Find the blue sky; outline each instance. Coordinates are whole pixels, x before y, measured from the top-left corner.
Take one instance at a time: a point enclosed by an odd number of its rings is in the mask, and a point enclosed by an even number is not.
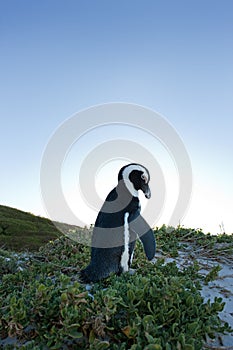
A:
[[[43,215],[39,178],[41,159],[48,140],[58,126],[70,116],[80,110],[96,104],[111,102],[131,102],[149,107],[164,115],[175,128],[183,140],[192,162],[194,178],[193,200],[184,223],[209,230],[217,230],[222,220],[227,232],[233,232],[232,211],[233,204],[232,165],[233,140],[232,136],[233,122],[233,2],[229,0],[181,1],[166,0],[142,1],[121,0],[115,1],[67,1],[53,0],[32,1],[0,0],[0,67],[1,84],[0,89],[1,103],[0,107],[1,129],[1,171],[0,176],[1,192],[0,203]]]

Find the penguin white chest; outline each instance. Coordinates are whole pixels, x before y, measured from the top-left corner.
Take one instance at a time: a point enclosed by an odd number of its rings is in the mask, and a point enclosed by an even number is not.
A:
[[[128,220],[129,214],[127,211],[124,216],[124,249],[123,253],[121,257],[121,266],[123,270],[123,272],[127,272],[129,269],[128,263],[129,259],[129,225]]]

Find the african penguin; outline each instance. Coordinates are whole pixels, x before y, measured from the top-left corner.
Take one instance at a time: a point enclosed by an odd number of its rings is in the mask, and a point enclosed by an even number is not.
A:
[[[143,244],[144,250],[148,260],[152,260],[155,254],[155,247],[156,247],[154,235],[152,230],[140,214],[140,204],[137,191],[142,190],[146,198],[150,199],[151,195],[149,186],[150,176],[148,171],[143,165],[132,163],[121,168],[118,175],[118,184],[108,195],[97,217],[93,231],[92,239],[91,258],[90,264],[84,269],[80,271],[80,280],[85,283],[96,282],[107,277],[112,273],[120,274],[128,271],[132,262],[136,239],[139,238]]]

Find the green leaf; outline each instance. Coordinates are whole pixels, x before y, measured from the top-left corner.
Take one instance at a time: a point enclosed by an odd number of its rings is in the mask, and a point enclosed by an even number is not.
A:
[[[96,336],[93,330],[91,330],[89,336],[89,343],[92,344],[94,343]]]
[[[133,301],[135,298],[134,292],[130,289],[127,291],[127,298],[131,301]]]
[[[79,324],[73,324],[69,326],[68,326],[66,330],[66,334],[72,338],[77,339],[84,337],[82,336],[84,335],[80,332],[78,330],[80,326]]]
[[[186,300],[186,305],[190,307],[194,304],[194,299],[192,295],[189,295]]]
[[[153,335],[152,337],[148,332],[145,332],[145,335],[149,343],[150,344],[154,344],[155,342],[154,337],[153,339]]]
[[[196,334],[199,327],[199,322],[194,322],[188,325],[188,330],[189,330],[191,334]]]
[[[162,347],[158,344],[151,344],[147,345],[144,349],[145,350],[162,350]]]
[[[144,316],[144,317],[142,321],[143,325],[146,326],[149,324],[154,322],[154,318],[153,315],[148,315]]]

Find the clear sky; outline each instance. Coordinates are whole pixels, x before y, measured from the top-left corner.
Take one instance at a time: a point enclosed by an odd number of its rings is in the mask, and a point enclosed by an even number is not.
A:
[[[0,203],[45,216],[40,191],[40,168],[43,152],[49,139],[59,125],[76,112],[96,104],[111,102],[128,102],[146,106],[162,114],[174,127],[182,139],[189,154],[192,164],[194,180],[192,201],[183,224],[194,227],[201,227],[206,231],[217,232],[222,221],[227,232],[233,232],[233,185],[232,181],[233,167],[233,97],[233,2],[229,0],[120,0],[116,1],[42,0],[38,1],[24,0],[0,0],[0,94],[1,98],[0,111],[1,128],[0,147],[1,151],[0,194]]]

